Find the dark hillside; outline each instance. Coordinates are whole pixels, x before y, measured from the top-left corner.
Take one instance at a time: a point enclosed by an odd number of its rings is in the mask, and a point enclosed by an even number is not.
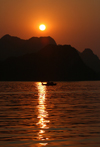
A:
[[[38,51],[44,47],[49,44],[55,44],[56,46],[56,43],[54,39],[50,37],[43,37],[37,38],[39,37],[33,37],[27,40],[20,39],[20,38],[8,35],[3,36],[0,40],[0,60],[4,60],[10,57],[16,57],[24,55],[28,53],[33,53]]]
[[[36,53],[27,54],[19,57],[11,57],[2,62],[1,63],[1,68],[0,66],[1,71],[0,76],[0,80],[10,80],[8,81],[14,80],[18,80],[23,81],[21,80],[28,81],[26,80],[41,81],[45,81],[49,80],[58,81],[70,81],[89,80],[94,80],[98,79],[97,75],[96,74],[93,70],[86,66],[80,57],[76,49],[68,45],[63,45],[65,46],[59,45],[60,46],[54,45],[48,45]]]

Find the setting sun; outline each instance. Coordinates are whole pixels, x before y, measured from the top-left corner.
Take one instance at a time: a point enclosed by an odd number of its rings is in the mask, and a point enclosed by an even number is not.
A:
[[[43,31],[47,28],[46,27],[44,24],[41,24],[39,27],[40,30]]]

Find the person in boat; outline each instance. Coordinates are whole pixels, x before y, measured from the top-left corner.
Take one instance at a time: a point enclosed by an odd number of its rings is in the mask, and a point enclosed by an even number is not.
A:
[[[51,84],[51,85],[55,83],[48,81],[47,84]]]

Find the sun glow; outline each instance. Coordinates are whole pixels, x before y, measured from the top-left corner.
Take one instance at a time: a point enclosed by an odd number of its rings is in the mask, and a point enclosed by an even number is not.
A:
[[[40,30],[43,31],[47,28],[46,27],[44,24],[41,24],[39,27]]]

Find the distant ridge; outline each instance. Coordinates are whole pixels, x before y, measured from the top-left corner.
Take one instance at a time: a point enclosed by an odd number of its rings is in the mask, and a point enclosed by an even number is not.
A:
[[[79,53],[80,56],[85,64],[96,72],[98,72],[96,73],[100,72],[100,61],[97,55],[95,55],[91,49],[87,48],[81,53]]]
[[[91,49],[86,49],[81,53],[73,47],[70,46],[72,45],[57,45],[54,39],[49,36],[47,37],[34,37],[30,38],[27,40],[21,39],[15,36],[11,36],[7,34],[0,39],[0,81],[45,81],[49,80],[56,81],[74,81],[95,80],[100,80],[100,62],[99,58],[95,55]]]
[[[21,39],[15,36],[11,36],[8,34],[7,34],[1,38],[0,41],[0,60],[3,60],[8,58],[9,57],[16,57],[27,54],[28,53],[32,53],[36,52],[44,47],[49,44],[55,44],[56,46],[56,43],[54,39],[49,36],[47,37],[33,37],[27,40]]]

